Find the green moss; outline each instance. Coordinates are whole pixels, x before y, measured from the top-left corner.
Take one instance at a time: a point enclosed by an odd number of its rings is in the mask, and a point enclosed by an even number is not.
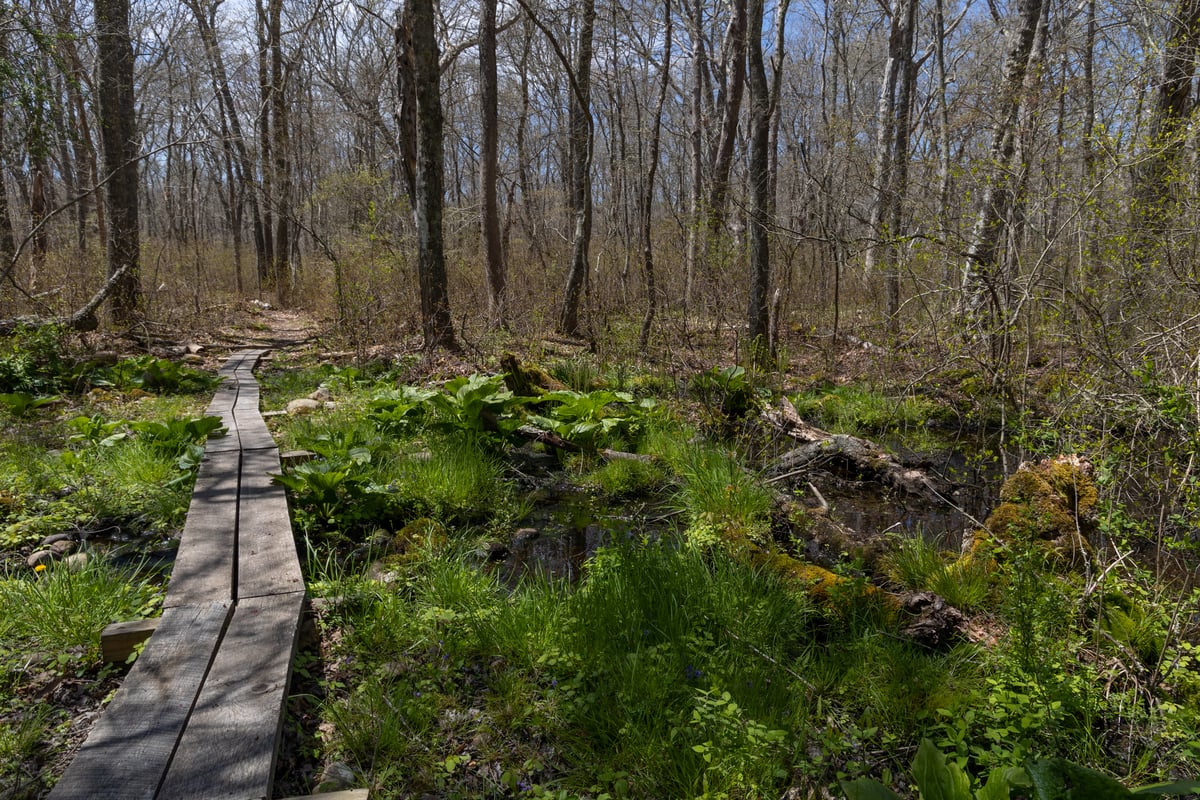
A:
[[[1070,566],[1080,566],[1092,556],[1088,536],[1094,528],[1094,514],[1098,493],[1089,463],[1077,456],[1064,455],[1034,464],[1022,464],[1003,486],[1000,493],[1001,502],[988,517],[984,528],[975,532],[968,550],[968,557],[991,556],[998,547],[1016,542],[1037,544],[1058,562]]]

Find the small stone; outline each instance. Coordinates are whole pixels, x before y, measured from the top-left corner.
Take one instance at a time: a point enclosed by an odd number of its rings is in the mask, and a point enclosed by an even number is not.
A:
[[[47,536],[43,539],[40,545],[43,548],[48,548],[49,546],[61,541],[69,541],[73,538],[70,534],[64,533],[58,533]]]
[[[90,558],[87,553],[75,553],[66,557],[62,562],[62,566],[71,572],[79,572],[83,570],[89,562]]]
[[[91,360],[100,365],[112,365],[120,362],[120,355],[115,351],[105,350],[95,352]]]
[[[326,793],[344,790],[353,786],[356,781],[356,776],[354,770],[346,764],[339,762],[334,762],[325,766],[318,778],[314,794]]]
[[[309,395],[309,399],[322,402],[327,402],[332,400],[333,398],[332,392],[325,386],[321,386]]]
[[[535,528],[522,528],[515,531],[512,537],[512,543],[513,547],[518,547],[532,542],[540,537],[540,531]]]
[[[36,569],[38,566],[47,567],[54,561],[54,554],[49,550],[38,550],[31,554],[27,559],[27,566],[32,569]]]
[[[55,541],[49,545],[47,549],[56,557],[61,557],[69,555],[77,549],[77,543],[69,539]]]
[[[322,404],[318,401],[308,398],[299,398],[288,403],[286,410],[289,415],[296,416],[311,413],[321,408]]]
[[[203,356],[193,353],[185,353],[180,359],[181,363],[194,364],[200,364],[204,362]]]
[[[194,343],[190,343],[185,346],[185,349],[188,354],[197,354],[204,350],[204,346]]]

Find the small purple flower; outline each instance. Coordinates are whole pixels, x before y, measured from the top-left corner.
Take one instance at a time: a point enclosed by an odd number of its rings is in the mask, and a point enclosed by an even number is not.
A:
[[[526,780],[522,779],[517,783],[517,788],[521,793],[528,792],[532,788],[530,783]]]
[[[691,664],[688,664],[685,669],[685,676],[687,680],[692,681],[701,679],[704,675],[703,671]]]

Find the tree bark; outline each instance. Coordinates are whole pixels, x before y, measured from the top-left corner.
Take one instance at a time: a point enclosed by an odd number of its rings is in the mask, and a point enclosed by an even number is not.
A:
[[[594,135],[590,98],[595,0],[580,0],[580,13],[576,46],[576,57],[569,115],[570,161],[571,174],[570,195],[574,227],[572,241],[572,256],[559,323],[559,332],[571,336],[580,336],[582,332],[579,316],[580,301],[589,266],[589,251],[592,222],[592,198],[591,169]]]
[[[291,162],[288,100],[287,102],[282,47],[282,12],[283,0],[270,0],[268,7],[268,27],[267,31],[270,67],[270,118],[273,191],[272,203],[274,214],[271,279],[278,304],[284,306],[289,302],[290,288],[293,282],[291,272],[291,234],[292,225],[291,200]]]
[[[482,0],[480,7],[479,56],[481,103],[480,177],[482,237],[488,290],[489,318],[493,325],[505,325],[505,294],[507,279],[500,225],[497,188],[498,158],[498,99],[496,54],[497,36],[496,24],[497,0]]]
[[[121,276],[115,281],[111,295],[113,320],[119,324],[129,324],[140,312],[141,300],[139,281],[138,135],[136,125],[133,79],[134,57],[129,25],[130,0],[97,0],[94,6],[97,38],[98,110],[104,152],[105,194],[108,210],[107,263],[109,276]]]
[[[406,49],[416,104],[415,113],[416,121],[415,208],[418,243],[418,273],[420,288],[423,340],[425,348],[430,351],[440,347],[455,351],[459,349],[453,330],[448,293],[442,230],[444,169],[443,158],[443,123],[440,94],[439,51],[436,36],[433,0],[410,0],[403,9],[408,23],[401,26],[409,31],[410,38]]]
[[[1016,27],[1011,34],[996,106],[1000,112],[992,137],[981,196],[967,249],[963,273],[964,310],[967,321],[973,328],[981,326],[991,345],[993,359],[1002,359],[1004,334],[1002,330],[1005,305],[997,271],[998,251],[1012,199],[1011,175],[1021,113],[1028,91],[1025,79],[1031,67],[1030,57],[1033,52],[1038,28],[1042,23],[1045,0],[1020,0]]]
[[[718,102],[722,115],[720,132],[713,154],[706,213],[710,243],[719,239],[725,220],[725,208],[742,100],[746,81],[747,15],[747,0],[733,0],[730,19],[722,47],[722,63],[724,67],[724,77]],[[762,35],[760,24],[755,35]],[[761,41],[758,48],[761,55]]]
[[[770,226],[773,209],[771,193],[769,145],[770,141],[771,97],[766,74],[762,40],[762,29],[764,14],[764,0],[749,0],[747,7],[747,27],[749,34],[746,38],[749,93],[750,131],[749,178],[750,186],[749,228],[750,250],[750,282],[748,320],[749,353],[752,359],[760,363],[767,361],[771,355],[769,294],[770,290]]]
[[[647,308],[643,319],[638,342],[639,351],[645,353],[658,307],[658,288],[655,273],[653,251],[653,205],[655,181],[659,159],[663,111],[670,84],[670,67],[673,29],[671,0],[664,0],[664,27],[662,37],[664,47],[657,104],[651,127],[651,136],[648,148],[646,172],[640,199],[641,241],[643,268],[647,292]]]
[[[898,238],[901,234],[903,196],[906,191],[909,141],[909,124],[915,68],[913,62],[917,0],[893,0],[890,8],[889,43],[877,108],[873,196],[870,221],[872,240],[866,252],[865,269],[868,274],[883,271],[886,285],[888,326],[893,334],[897,333],[900,293]]]
[[[1151,270],[1163,257],[1163,245],[1183,182],[1179,174],[1191,115],[1194,108],[1192,89],[1200,46],[1200,0],[1179,0],[1171,18],[1168,36],[1163,48],[1163,68],[1151,110],[1144,155],[1134,174],[1133,205],[1133,264],[1125,279],[1126,292],[1136,298],[1143,295],[1148,281],[1154,280]]]
[[[251,214],[252,233],[255,249],[257,275],[264,276],[269,272],[268,247],[265,243],[260,199],[254,186],[255,170],[250,156],[216,35],[213,17],[220,0],[191,0],[187,2],[193,12],[205,50],[212,81],[218,98],[223,127],[227,125],[229,135],[223,144],[230,159],[236,156],[236,161],[232,163],[234,175],[230,176],[231,205],[232,209],[231,222],[235,251],[240,251],[242,207],[248,204]],[[238,258],[238,292],[242,292],[240,262]],[[237,182],[236,190],[233,182],[235,177]]]

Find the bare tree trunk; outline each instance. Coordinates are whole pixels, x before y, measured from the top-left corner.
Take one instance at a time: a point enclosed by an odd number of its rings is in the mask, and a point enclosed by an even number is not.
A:
[[[281,21],[283,0],[270,0],[268,7],[268,45],[270,57],[270,108],[271,148],[274,192],[272,202],[275,221],[272,270],[272,281],[278,303],[282,306],[289,302],[290,289],[293,282],[291,258],[291,165],[289,117],[282,49],[282,34]]]
[[[705,51],[703,31],[703,0],[685,0],[688,4],[689,35],[691,40],[692,50],[690,62],[691,67],[689,153],[690,179],[689,213],[690,219],[687,239],[685,284],[683,303],[685,314],[691,309],[695,291],[696,277],[703,251],[704,221],[704,199],[705,195],[704,176],[703,131],[705,118],[703,104],[703,81],[705,58]]]
[[[580,300],[589,265],[589,250],[592,221],[592,201],[591,168],[594,136],[590,97],[592,49],[595,8],[594,0],[581,0],[572,97],[569,116],[571,183],[571,203],[574,226],[572,241],[572,256],[559,324],[560,333],[578,337],[582,332],[579,316]]]
[[[746,38],[749,93],[750,132],[749,178],[750,190],[749,225],[750,249],[750,278],[748,332],[751,358],[761,363],[770,358],[770,225],[773,209],[771,194],[769,143],[770,139],[771,97],[766,75],[762,38],[764,0],[749,0],[747,7],[747,28],[749,34]]]
[[[7,275],[16,254],[15,236],[9,202],[7,175],[7,169],[4,156],[5,152],[5,118],[4,109],[0,106],[0,272]],[[4,57],[3,42],[0,40],[0,57]]]
[[[709,241],[718,239],[725,221],[725,208],[730,174],[746,77],[747,17],[747,0],[733,0],[730,21],[722,47],[722,62],[724,74],[719,101],[722,117],[720,133],[713,154],[707,205]],[[761,36],[761,24],[758,30]]]
[[[1042,21],[1045,0],[1019,0],[1017,26],[1011,34],[996,106],[1000,112],[992,137],[987,170],[975,220],[968,244],[963,273],[964,311],[969,323],[982,326],[992,345],[993,358],[1000,359],[1004,354],[995,350],[1004,337],[996,327],[1002,323],[1004,303],[997,273],[997,255],[1012,197],[1010,179],[1021,111],[1027,91],[1025,80],[1039,27]]]
[[[108,178],[105,188],[109,222],[107,244],[108,272],[110,276],[121,275],[111,293],[113,320],[120,324],[132,322],[140,311],[141,297],[139,282],[138,150],[133,83],[134,56],[129,26],[129,0],[97,0],[94,6],[97,38],[98,74],[98,107],[104,154],[104,171]]]
[[[658,167],[663,111],[670,84],[670,65],[673,33],[671,0],[664,0],[664,26],[662,38],[664,46],[660,85],[647,156],[646,176],[642,187],[640,207],[642,256],[647,292],[647,309],[644,316],[639,336],[638,351],[645,352],[658,307],[658,291],[653,258],[653,206],[655,179]]]
[[[240,295],[243,291],[240,261],[241,225],[244,205],[248,205],[251,213],[252,233],[255,248],[257,275],[264,276],[268,273],[270,264],[260,208],[261,204],[254,185],[254,169],[230,87],[228,77],[215,32],[214,16],[220,0],[209,0],[202,6],[202,0],[188,0],[188,4],[193,12],[205,49],[212,80],[219,102],[223,131],[226,125],[230,135],[223,143],[224,148],[236,155],[236,163],[230,165],[230,170],[236,173],[237,184],[236,195],[231,181],[231,205],[233,209],[231,222],[237,267],[237,290]]]
[[[497,193],[498,151],[498,98],[496,52],[496,24],[497,0],[482,0],[480,7],[479,58],[481,102],[480,179],[481,205],[481,221],[489,304],[488,313],[492,324],[505,325],[505,294],[507,275],[503,252]]]
[[[440,94],[439,52],[435,29],[435,13],[432,0],[409,0],[402,11],[407,22],[400,25],[411,35],[405,51],[411,61],[409,66],[416,103],[416,130],[415,209],[418,243],[418,273],[420,288],[424,348],[431,351],[440,347],[455,351],[460,348],[454,335],[448,295],[447,278],[444,256],[442,223],[444,182],[443,123]]]
[[[1163,69],[1150,115],[1146,151],[1134,174],[1132,250],[1134,265],[1127,272],[1125,283],[1126,293],[1138,299],[1145,293],[1147,280],[1154,280],[1151,270],[1163,258],[1163,245],[1183,182],[1179,173],[1193,106],[1192,87],[1200,44],[1200,0],[1179,0],[1172,15],[1167,40],[1163,48]]]
[[[909,124],[914,76],[913,53],[915,40],[916,0],[893,0],[890,9],[889,46],[877,108],[874,177],[874,196],[872,201],[870,224],[873,239],[866,252],[865,269],[868,274],[883,271],[886,284],[888,328],[894,335],[897,331],[900,298],[899,257],[897,240],[901,235],[903,194],[906,190],[909,142]]]
[[[257,277],[259,290],[273,288],[272,277],[275,260],[274,254],[273,225],[273,175],[271,119],[272,86],[270,82],[268,22],[268,14],[262,0],[256,0],[256,25],[258,52],[259,107],[257,117],[259,149],[259,162],[261,177],[258,183],[258,189],[261,229],[261,246]]]

